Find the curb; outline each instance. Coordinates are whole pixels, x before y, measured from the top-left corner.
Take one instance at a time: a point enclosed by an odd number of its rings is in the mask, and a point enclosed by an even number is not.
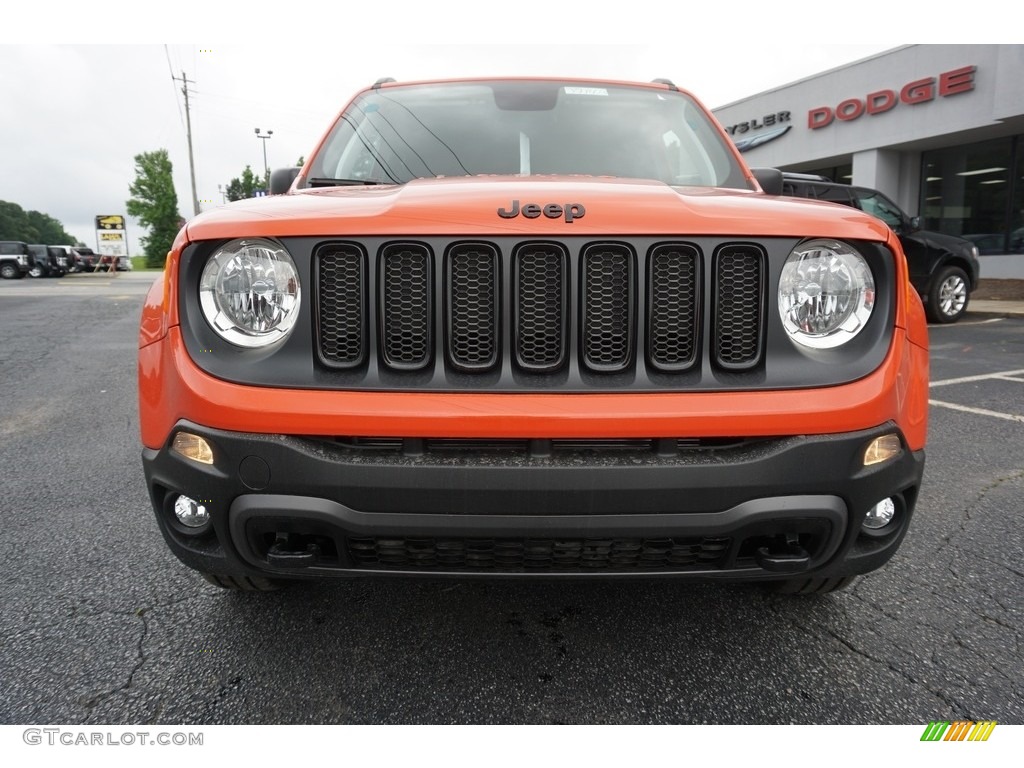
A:
[[[1024,316],[1024,301],[996,300],[972,300],[969,304],[966,314],[992,314],[997,315]]]

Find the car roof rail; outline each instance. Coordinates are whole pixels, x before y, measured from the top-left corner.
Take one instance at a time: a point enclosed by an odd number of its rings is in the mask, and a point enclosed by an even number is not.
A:
[[[810,181],[834,183],[829,177],[823,175],[794,172],[785,171],[782,174],[784,179]]]
[[[677,86],[670,79],[664,78],[656,78],[651,82],[657,84],[662,84],[668,86],[671,90],[675,91],[679,90]]]
[[[378,89],[384,84],[397,82],[395,78],[389,77],[382,77],[375,82],[373,86],[374,89]]]

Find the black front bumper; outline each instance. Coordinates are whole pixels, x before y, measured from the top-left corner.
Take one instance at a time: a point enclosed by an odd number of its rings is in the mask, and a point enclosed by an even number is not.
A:
[[[864,468],[863,449],[874,437],[897,431],[892,425],[840,435],[786,437],[720,446],[654,450],[589,447],[541,455],[471,448],[391,452],[346,446],[319,439],[226,432],[181,422],[179,428],[205,437],[214,448],[214,466],[192,462],[166,448],[142,452],[147,481],[159,525],[171,549],[186,565],[206,573],[284,577],[374,574],[537,576],[677,576],[752,580],[865,573],[881,566],[895,553],[910,523],[923,471],[924,454],[907,451],[886,463]],[[210,511],[210,525],[197,534],[176,521],[172,506],[180,493],[197,500]],[[863,517],[872,506],[889,496],[896,502],[897,516],[885,529],[863,532]]]

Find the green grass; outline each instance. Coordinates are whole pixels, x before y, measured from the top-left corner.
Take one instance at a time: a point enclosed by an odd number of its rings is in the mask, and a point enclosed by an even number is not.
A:
[[[162,268],[148,268],[146,265],[146,256],[133,256],[135,257],[130,257],[133,271],[147,271],[158,272],[162,271]]]

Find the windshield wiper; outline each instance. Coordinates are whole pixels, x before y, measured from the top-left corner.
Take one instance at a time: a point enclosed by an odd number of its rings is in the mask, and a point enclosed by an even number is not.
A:
[[[354,179],[316,178],[311,178],[307,180],[307,185],[311,187],[346,186],[366,186],[388,184],[393,182],[384,182],[372,180]]]

